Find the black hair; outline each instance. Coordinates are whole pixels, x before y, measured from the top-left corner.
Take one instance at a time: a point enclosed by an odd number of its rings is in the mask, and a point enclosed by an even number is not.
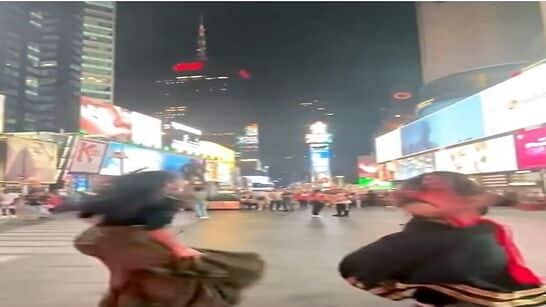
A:
[[[162,193],[164,187],[169,183],[177,179],[176,175],[172,173],[161,171],[148,171],[146,172],[134,173],[120,176],[114,178],[109,186],[98,195],[84,200],[80,208],[80,217],[87,218],[97,215],[105,215],[122,218],[133,214],[145,206],[148,206],[161,201],[167,196]]]

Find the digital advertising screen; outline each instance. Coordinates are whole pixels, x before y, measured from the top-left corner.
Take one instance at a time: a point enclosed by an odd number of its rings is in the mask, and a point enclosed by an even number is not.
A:
[[[380,163],[387,161],[396,159],[402,156],[402,147],[401,130],[397,129],[380,136],[375,139],[376,157],[377,162]]]
[[[178,173],[180,172],[183,166],[190,162],[192,158],[185,156],[173,154],[163,154],[161,170]]]
[[[130,173],[141,169],[143,170],[150,171],[161,170],[163,163],[163,156],[161,152],[156,150],[141,148],[133,145],[118,143],[109,143],[108,149],[104,158],[100,172],[101,175],[111,175],[113,176]]]
[[[310,146],[311,173],[313,181],[324,179],[328,179],[331,178],[330,162],[331,156],[330,145],[324,145],[322,146]]]
[[[7,138],[4,177],[4,181],[36,181],[42,183],[51,183],[56,182],[58,149],[55,143],[31,139],[17,138]]]
[[[519,131],[515,135],[516,152],[517,156],[518,165],[520,169],[527,169],[546,168],[546,128],[538,128],[536,129]]]
[[[357,170],[359,179],[360,178],[369,177],[375,178],[377,175],[377,165],[374,158],[372,156],[368,155],[360,155],[362,156],[358,156],[357,162],[357,166],[358,170]]]
[[[131,138],[133,143],[144,146],[158,149],[162,149],[162,124],[161,120],[138,112],[131,112],[132,131]]]
[[[196,155],[200,153],[200,138],[202,134],[202,131],[176,122],[172,122],[164,125],[164,131],[165,133],[163,137],[164,143],[163,141],[164,146],[168,146],[172,148],[175,152],[184,152],[190,154],[196,154]]]
[[[117,140],[123,142],[127,142],[131,140],[132,129],[131,116],[131,112],[115,105],[93,98],[82,96],[80,102],[80,129],[86,133],[92,135],[98,135]]]
[[[404,159],[398,161],[397,169],[395,173],[395,180],[404,180],[420,175],[424,173],[431,172],[435,170],[435,164],[434,155],[431,153],[427,153],[421,155]]]
[[[485,132],[489,136],[539,125],[546,123],[546,86],[544,86],[544,80],[546,80],[546,64],[542,64],[483,91],[479,94],[482,100]]]
[[[100,170],[103,158],[106,152],[108,145],[107,143],[91,140],[80,139],[77,142],[73,150],[71,162],[69,169],[69,173],[78,173],[97,174]]]
[[[488,173],[516,170],[517,167],[514,140],[512,135],[507,136],[448,149],[439,151],[435,153],[436,166],[436,170],[441,171],[449,171],[467,174]]]
[[[403,127],[401,132],[402,138],[402,155],[408,155],[432,149],[453,145],[478,138],[483,137],[484,133],[484,129],[482,119],[482,110],[479,96],[474,95],[434,113],[422,118]]]

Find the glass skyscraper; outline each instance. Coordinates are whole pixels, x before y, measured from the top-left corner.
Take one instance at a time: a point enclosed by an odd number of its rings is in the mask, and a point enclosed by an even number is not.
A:
[[[115,4],[111,2],[68,2],[66,3],[0,3],[0,91],[6,94],[4,127],[4,131],[76,131],[78,126],[80,96],[87,96],[113,103],[115,38],[115,25],[116,19]]]

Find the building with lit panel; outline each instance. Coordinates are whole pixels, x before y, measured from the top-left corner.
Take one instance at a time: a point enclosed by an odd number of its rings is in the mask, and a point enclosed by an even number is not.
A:
[[[113,102],[114,74],[115,35],[116,10],[114,2],[75,2],[71,3],[0,3],[0,38],[2,42],[0,46],[0,90],[6,94],[5,115],[5,131],[41,131],[76,130],[79,113],[79,103],[81,95],[96,98],[109,102]]]

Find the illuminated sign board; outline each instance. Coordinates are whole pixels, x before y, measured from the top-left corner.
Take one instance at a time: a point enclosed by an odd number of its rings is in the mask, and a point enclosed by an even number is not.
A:
[[[164,125],[165,130],[164,137],[164,144],[171,147],[174,151],[179,152],[184,152],[190,154],[199,154],[200,150],[200,136],[202,135],[202,131],[198,129],[185,125],[176,122],[172,122]]]
[[[108,146],[107,143],[100,142],[93,140],[79,139],[74,148],[70,166],[68,171],[71,173],[88,173],[95,174],[99,172],[103,158]]]
[[[517,155],[518,165],[520,169],[527,169],[546,168],[546,128],[538,128],[536,129],[520,131],[515,134],[516,151]]]
[[[141,113],[135,112],[131,112],[132,132],[132,142],[136,144],[148,147],[160,149],[162,148],[162,129],[161,120]]]
[[[316,122],[310,126],[310,133],[305,136],[307,145],[308,144],[327,144],[332,142],[332,136],[327,130],[328,126],[324,123],[319,121],[320,122]]]

